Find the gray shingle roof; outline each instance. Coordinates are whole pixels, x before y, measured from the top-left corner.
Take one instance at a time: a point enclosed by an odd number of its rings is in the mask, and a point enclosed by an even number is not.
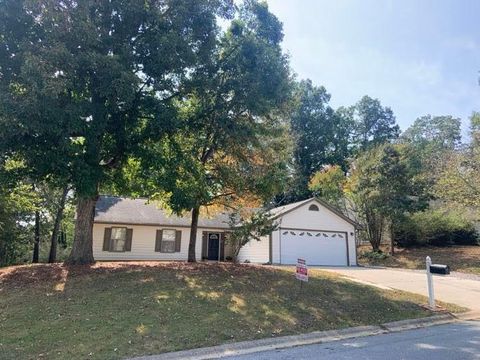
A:
[[[105,196],[101,195],[96,203],[95,222],[100,223],[108,223],[169,226],[190,226],[191,218],[189,212],[186,216],[182,217],[174,215],[170,215],[165,211],[159,208],[152,202],[148,203],[148,199],[135,199],[111,196]],[[208,218],[203,216],[199,217],[199,227],[210,228],[229,228],[228,221],[229,219],[227,214],[221,213]]]
[[[269,212],[273,217],[277,217],[280,215],[298,207],[312,200],[312,197],[308,199],[304,200],[273,208]]]
[[[184,226],[189,227],[191,223],[190,213],[183,217],[174,215],[170,215],[164,210],[158,207],[153,202],[149,203],[147,199],[135,199],[111,196],[100,196],[96,205],[95,222],[100,223],[125,224],[172,226]],[[359,225],[336,209],[320,199],[310,198],[305,200],[274,208],[269,211],[272,217],[276,218],[297,208],[310,201],[315,200],[328,209],[344,219],[358,227]],[[211,217],[200,216],[198,226],[205,228],[229,228],[228,222],[229,220],[228,214],[224,213],[213,214]]]

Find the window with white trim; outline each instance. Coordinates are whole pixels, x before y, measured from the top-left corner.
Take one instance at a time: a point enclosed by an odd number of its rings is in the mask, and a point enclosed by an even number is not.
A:
[[[112,227],[111,232],[111,246],[110,251],[118,252],[122,252],[125,251],[125,247],[127,235],[127,228],[123,227]]]
[[[175,248],[176,230],[166,229],[164,229],[162,233],[161,250],[159,251],[166,253],[173,253],[175,252]]]

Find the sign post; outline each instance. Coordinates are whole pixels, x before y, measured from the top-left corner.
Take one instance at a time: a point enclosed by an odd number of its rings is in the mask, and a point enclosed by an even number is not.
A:
[[[303,282],[308,282],[308,269],[306,263],[307,262],[303,259],[299,258],[297,259],[296,272],[296,279],[300,280],[302,285]]]
[[[428,255],[426,258],[426,263],[427,281],[429,297],[429,306],[431,310],[436,310],[434,293],[433,280],[432,275],[430,269],[431,263],[432,265],[431,259]]]

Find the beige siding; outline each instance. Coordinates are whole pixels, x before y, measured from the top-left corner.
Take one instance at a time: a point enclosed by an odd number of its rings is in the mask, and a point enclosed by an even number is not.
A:
[[[265,263],[269,262],[269,236],[264,236],[266,237],[262,237],[260,241],[254,239],[250,240],[247,244],[242,247],[239,252],[238,259],[239,262],[244,262],[247,260],[252,263]]]
[[[279,247],[280,241],[280,230],[278,229],[272,233],[272,261],[275,265],[280,263],[280,245]]]
[[[134,225],[123,225],[101,224],[95,223],[93,230],[93,251],[95,260],[183,260],[187,260],[188,256],[188,251],[190,232],[190,228],[152,226]],[[113,227],[115,226],[125,226],[133,229],[132,242],[132,248],[130,252],[110,252],[102,250],[103,246],[104,230],[107,227]],[[167,253],[155,252],[155,245],[156,231],[161,229],[173,229],[182,231],[181,242],[181,251],[174,253]],[[199,229],[197,234],[196,251],[197,260],[201,260],[202,240],[202,232],[208,230],[206,229]],[[223,232],[223,229],[207,229],[213,232]]]

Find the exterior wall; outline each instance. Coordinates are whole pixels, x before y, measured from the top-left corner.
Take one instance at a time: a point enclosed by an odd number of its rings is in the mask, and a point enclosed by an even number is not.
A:
[[[95,223],[93,229],[93,252],[95,260],[179,260],[186,261],[188,258],[188,251],[190,232],[190,228],[182,227],[138,225],[118,224],[105,224]],[[133,229],[132,240],[132,246],[131,251],[125,252],[113,252],[103,251],[104,228],[109,227],[114,227],[116,226],[127,227]],[[156,231],[162,229],[173,229],[182,231],[180,252],[168,253],[154,252],[155,246]],[[201,261],[202,243],[202,231],[220,232],[224,232],[226,229],[210,229],[200,228],[197,233],[196,250],[196,260]],[[230,256],[230,251],[226,245],[225,250],[225,256]]]
[[[260,241],[253,239],[241,248],[238,255],[238,261],[241,263],[247,260],[252,263],[265,263],[269,262],[270,252],[270,243],[269,236],[263,236]]]
[[[188,251],[190,227],[183,227],[161,226],[95,223],[93,230],[93,251],[95,260],[177,260],[186,261],[188,257]],[[349,253],[349,265],[356,265],[356,255],[355,230],[353,225],[339,216],[324,207],[313,199],[300,207],[285,214],[278,219],[279,228],[271,234],[272,263],[280,263],[281,257],[281,229],[289,228],[294,229],[331,231],[347,233]],[[133,229],[131,252],[114,252],[102,251],[105,227],[123,226]],[[260,241],[252,240],[241,249],[238,258],[241,263],[247,260],[253,263],[266,263],[270,261],[270,237],[266,236]],[[155,245],[156,231],[162,229],[173,229],[182,231],[180,252],[172,253],[162,253],[154,251]],[[199,228],[197,233],[196,258],[200,262],[202,251],[202,231],[225,233],[226,229],[210,228]],[[231,256],[232,252],[228,242],[225,246],[225,257]],[[307,209],[313,202],[319,206],[319,211],[311,211]]]
[[[279,229],[272,234],[272,259],[273,263],[280,263],[280,258],[281,250],[280,246],[281,242],[281,230],[286,228],[308,230],[319,230],[339,232],[346,232],[348,237],[349,261],[349,265],[357,265],[356,258],[355,227],[350,223],[323,206],[313,199],[300,207],[285,214],[278,219]],[[312,211],[308,210],[309,206],[314,203],[319,207],[319,211]]]

